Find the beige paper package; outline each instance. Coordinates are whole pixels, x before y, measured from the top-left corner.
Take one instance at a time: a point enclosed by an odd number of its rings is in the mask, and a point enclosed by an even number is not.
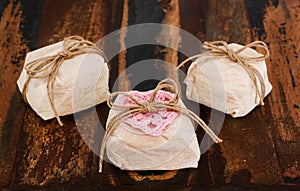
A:
[[[107,121],[106,131],[101,148],[99,166],[99,171],[102,172],[102,163],[104,159],[104,149],[106,149],[106,153],[109,161],[116,166],[124,170],[172,170],[186,168],[197,168],[200,157],[200,150],[195,131],[195,124],[191,123],[193,118],[212,138],[216,142],[222,142],[205,124],[202,120],[189,110],[185,106],[178,96],[177,91],[166,91],[161,89],[169,86],[163,83],[170,81],[174,84],[176,83],[168,79],[160,82],[156,89],[151,91],[143,92],[134,91],[113,93],[108,101],[111,108]],[[111,97],[117,96],[116,100],[112,104]]]
[[[246,47],[238,44],[233,43],[228,45],[224,42],[209,43],[203,44],[209,51],[195,57],[198,58],[191,64],[188,70],[187,76],[184,82],[187,84],[186,96],[190,99],[233,116],[234,117],[241,117],[246,115],[258,105],[263,105],[263,100],[271,91],[272,87],[268,79],[265,60],[269,54],[267,47],[264,43],[259,41],[250,44]],[[263,48],[264,54],[259,53],[251,47]]]
[[[108,88],[109,70],[104,58],[102,51],[92,43],[77,36],[72,36],[60,42],[38,49],[27,54],[23,70],[17,82],[19,88],[25,99],[39,116],[46,120],[56,117],[62,126],[59,116],[71,114],[88,108],[105,101],[108,97],[109,93]]]
[[[198,162],[200,158],[200,152],[198,142],[196,136],[194,127],[191,120],[186,116],[180,114],[171,125],[169,125],[161,135],[157,137],[150,136],[137,129],[133,128],[128,124],[120,121],[119,126],[109,138],[106,146],[106,150],[108,158],[114,165],[124,170],[169,170],[187,168],[195,168],[198,166]],[[122,111],[111,110],[108,117],[108,122]],[[180,102],[180,106],[185,107],[181,100]]]

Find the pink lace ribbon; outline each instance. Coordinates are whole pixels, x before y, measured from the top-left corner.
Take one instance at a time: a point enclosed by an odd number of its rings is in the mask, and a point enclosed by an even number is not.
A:
[[[145,133],[151,136],[160,136],[167,127],[168,125],[172,124],[178,115],[178,111],[161,110],[163,111],[153,112],[151,113],[147,111],[135,114],[125,120],[126,123],[132,127],[136,129],[139,129]],[[143,103],[146,102],[150,102],[150,98],[153,91],[154,90],[152,90],[145,92],[131,91],[128,93],[139,101]],[[174,95],[169,92],[160,89],[156,95],[155,100],[157,102],[166,102],[172,100],[172,99]],[[117,103],[123,105],[128,106],[136,106],[137,104],[127,96],[123,96]]]

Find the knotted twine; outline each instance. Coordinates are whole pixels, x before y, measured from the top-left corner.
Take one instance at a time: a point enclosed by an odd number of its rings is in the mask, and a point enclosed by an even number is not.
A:
[[[106,132],[103,138],[100,152],[99,167],[99,172],[102,173],[102,168],[104,156],[105,149],[108,139],[112,134],[119,126],[117,123],[123,121],[127,118],[135,114],[143,112],[157,112],[163,110],[170,110],[179,112],[187,116],[198,123],[213,140],[217,143],[222,142],[222,140],[216,136],[214,132],[205,124],[205,122],[194,113],[188,109],[178,106],[179,98],[178,91],[178,87],[175,81],[169,78],[160,81],[157,86],[153,91],[150,97],[150,102],[141,102],[127,92],[115,92],[110,95],[107,101],[109,107],[114,110],[123,111],[111,119],[106,128]],[[162,102],[158,102],[154,100],[159,90],[163,89],[167,90],[174,95],[170,101]],[[131,99],[136,105],[131,106],[125,105],[119,105],[112,102],[113,98],[118,95],[122,95],[127,97]]]
[[[59,125],[63,126],[63,123],[61,121],[55,105],[54,94],[54,84],[60,67],[63,63],[66,60],[82,54],[91,53],[95,53],[100,55],[106,60],[105,56],[102,50],[93,43],[89,41],[85,40],[79,36],[71,36],[64,39],[63,44],[63,51],[60,52],[52,56],[43,57],[28,63],[25,67],[28,77],[24,85],[23,92],[23,96],[24,100],[28,103],[27,97],[28,85],[31,79],[40,79],[44,78],[47,79],[47,90],[48,96],[52,109],[57,120]]]
[[[258,96],[259,97],[261,106],[262,105],[264,105],[263,98],[264,100],[265,92],[265,86],[263,78],[259,71],[254,67],[247,62],[257,62],[262,61],[268,58],[269,56],[269,52],[268,47],[264,42],[260,41],[255,41],[246,45],[243,47],[239,49],[235,50],[231,49],[225,41],[216,41],[212,42],[204,42],[204,46],[202,46],[208,50],[202,54],[198,54],[188,58],[178,65],[176,69],[177,70],[186,63],[191,60],[199,58],[205,55],[211,55],[215,57],[227,57],[234,62],[239,63],[245,70],[248,74],[252,82],[254,83],[256,91],[255,104]],[[250,56],[246,56],[239,54],[248,48],[262,48],[264,51],[261,55],[252,57]],[[260,85],[261,89],[259,91],[259,87]]]

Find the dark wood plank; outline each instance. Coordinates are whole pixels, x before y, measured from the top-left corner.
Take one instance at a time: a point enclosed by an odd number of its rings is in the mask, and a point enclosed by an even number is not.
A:
[[[267,63],[269,74],[269,78],[273,86],[273,89],[268,101],[267,105],[270,118],[269,124],[272,131],[272,135],[274,142],[274,147],[277,157],[278,164],[280,168],[280,176],[285,183],[300,183],[300,169],[299,165],[300,159],[300,114],[299,110],[300,100],[300,90],[299,86],[300,82],[299,71],[300,39],[300,33],[298,32],[300,28],[299,14],[300,8],[300,2],[296,0],[290,0],[268,1],[266,0],[256,4],[251,1],[247,1],[250,19],[255,39],[260,39],[268,43],[270,50],[270,58]],[[259,18],[255,17],[256,14]]]
[[[36,28],[34,24],[38,18],[37,16],[35,19],[30,16],[39,14],[39,3],[31,4],[29,1],[27,5],[31,6],[35,11],[29,12],[23,5],[21,1],[17,0],[10,0],[8,1],[1,1],[0,5],[1,9],[0,34],[0,45],[1,51],[0,55],[1,59],[0,66],[0,106],[1,110],[0,115],[0,186],[8,183],[11,178],[13,166],[14,166],[16,151],[24,113],[25,105],[16,86],[16,82],[24,64],[25,53],[29,51],[31,35]],[[23,26],[27,23],[26,27]]]
[[[280,175],[280,167],[279,169],[271,128],[273,124],[270,124],[269,106],[265,107],[259,107],[245,117],[234,119],[227,115],[220,135],[224,141],[224,142],[220,144],[222,156],[226,162],[224,173],[226,183],[243,184],[248,184],[252,183],[261,184],[273,184],[282,182]],[[241,0],[231,1],[226,0],[221,3],[218,1],[208,1],[207,17],[205,21],[206,31],[206,40],[225,40],[229,42],[234,42],[244,44],[251,42],[252,38],[247,15],[245,3]],[[211,165],[214,165],[213,160]],[[266,99],[269,100],[270,96]]]
[[[98,158],[89,148],[84,142],[81,136],[94,136],[93,134],[89,135],[84,135],[80,134],[74,122],[73,116],[62,117],[65,124],[63,127],[59,127],[55,120],[43,121],[40,117],[35,114],[31,108],[27,107],[22,126],[21,136],[19,141],[17,158],[13,178],[10,182],[12,189],[23,185],[40,186],[70,181],[75,181],[92,173],[96,173],[98,168]],[[116,1],[71,1],[67,4],[64,4],[58,9],[51,4],[61,4],[59,2],[47,1],[43,1],[42,11],[40,16],[41,20],[37,34],[37,42],[36,47],[40,47],[63,39],[64,37],[72,35],[80,35],[87,39],[95,42],[113,29],[113,19],[110,15],[114,10],[114,6],[117,6]],[[82,123],[87,128],[94,128],[93,126],[98,119],[94,117],[92,110],[87,110],[85,115],[82,116]],[[104,103],[97,108],[101,111],[100,118],[105,119],[109,108]],[[88,132],[97,134],[97,130]],[[106,120],[100,122],[104,124]],[[53,17],[51,15],[59,15]],[[48,25],[49,21],[52,24]]]
[[[109,174],[104,182],[110,186],[119,190],[135,189],[138,190],[140,186],[144,187],[153,188],[163,189],[166,187],[176,190],[181,190],[188,189],[194,181],[192,175],[192,171],[188,169],[177,171],[131,172],[125,173],[119,169],[107,163],[106,162],[104,168],[106,168]],[[156,0],[148,1],[125,1],[123,7],[122,27],[148,22],[153,23],[162,23],[180,27],[179,16],[179,0],[169,1],[160,1],[159,5]],[[178,60],[177,51],[164,47],[160,47],[153,45],[142,45],[140,46],[131,48],[120,53],[119,58],[119,67],[118,74],[122,74],[125,69],[142,60],[159,58],[171,63],[177,64]],[[119,85],[119,89],[124,90],[135,88],[144,90],[148,90],[154,87],[157,83],[151,81],[136,87],[131,87],[132,81],[141,71],[136,70],[129,74],[125,73],[121,78]],[[163,41],[167,44],[174,43],[173,46],[179,46],[178,36],[175,34],[171,36],[169,31],[153,31],[154,35],[161,41]],[[173,71],[166,66],[165,68],[160,71],[156,69],[157,72],[162,72],[161,75],[178,80],[178,76],[170,71]],[[126,38],[130,38],[121,32],[121,46],[126,47]],[[155,62],[153,62],[153,70],[155,70]],[[148,14],[154,10],[155,12],[151,15]],[[161,52],[165,53],[161,57]]]
[[[193,188],[202,189],[200,188],[206,185],[211,185],[215,184],[220,185],[225,185],[224,174],[225,162],[221,160],[220,152],[216,152],[215,153],[216,149],[210,149],[209,151],[201,154],[201,159],[198,164],[198,169],[191,169],[190,174],[192,181],[191,183]],[[189,0],[187,1],[181,1],[180,8],[180,28],[188,32],[196,37],[203,42],[205,40],[206,28],[205,24],[206,20],[207,1],[203,0]],[[201,110],[200,117],[207,122],[209,119],[209,115],[211,111],[208,107],[188,100],[184,98],[189,108],[196,111],[196,107]],[[199,145],[203,137],[203,132],[199,126],[197,131],[198,139]],[[193,50],[190,50],[191,53],[195,54],[199,53],[200,47],[193,47]],[[184,40],[181,44],[181,48],[185,49],[185,48],[190,46],[189,42],[184,42]],[[182,54],[179,61],[183,61],[187,55],[183,56]],[[185,94],[185,89],[186,87],[183,83],[183,97]],[[185,65],[183,70],[187,70],[188,66],[189,65]],[[180,80],[183,81],[185,77],[184,75]],[[217,148],[217,146],[213,148]]]

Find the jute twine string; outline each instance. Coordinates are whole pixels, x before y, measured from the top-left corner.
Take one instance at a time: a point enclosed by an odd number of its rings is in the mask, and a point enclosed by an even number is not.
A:
[[[178,65],[176,69],[177,70],[189,61],[192,60],[199,58],[205,55],[211,55],[215,57],[227,57],[234,62],[239,63],[245,70],[248,74],[251,80],[254,84],[256,89],[256,93],[255,102],[256,104],[257,97],[259,97],[261,106],[262,105],[264,105],[263,98],[264,100],[265,90],[265,86],[263,78],[259,71],[254,67],[247,62],[260,61],[262,61],[269,57],[269,52],[268,47],[264,42],[260,41],[255,41],[246,45],[243,47],[235,51],[231,49],[225,41],[216,41],[212,42],[204,42],[204,46],[207,50],[208,51],[201,54],[198,54],[188,58]],[[262,48],[264,52],[260,54],[262,55],[252,57],[250,56],[240,55],[242,54],[239,54],[248,48]],[[260,85],[260,89],[259,91],[259,87]]]
[[[61,121],[55,105],[54,94],[53,90],[56,77],[58,73],[60,67],[63,63],[66,60],[82,54],[89,53],[95,53],[100,55],[106,60],[105,56],[102,50],[93,43],[89,41],[85,40],[79,36],[71,36],[64,39],[63,46],[63,50],[55,55],[46,57],[40,58],[29,63],[24,67],[27,72],[28,78],[24,85],[23,92],[23,96],[24,100],[28,103],[27,97],[28,85],[32,79],[40,79],[44,78],[47,79],[47,91],[50,103],[55,116],[59,124],[59,125],[63,126],[63,123]]]
[[[111,119],[107,126],[106,131],[102,143],[100,152],[99,167],[99,172],[102,173],[102,168],[104,156],[105,149],[108,139],[112,134],[118,127],[117,123],[123,121],[127,118],[133,115],[138,113],[147,111],[148,112],[157,112],[163,110],[170,110],[179,112],[187,116],[198,123],[213,140],[217,143],[222,142],[222,140],[216,136],[214,132],[205,124],[205,122],[194,113],[188,109],[178,106],[179,99],[178,92],[178,87],[175,81],[169,79],[162,80],[153,91],[150,98],[150,102],[141,102],[127,92],[115,92],[111,94],[107,101],[108,106],[112,109],[124,112],[122,112]],[[112,102],[112,98],[119,95],[126,96],[132,100],[136,105],[133,106],[119,105]],[[161,90],[164,89],[174,95],[173,99],[169,101],[163,102],[156,102],[155,98],[159,90]]]

